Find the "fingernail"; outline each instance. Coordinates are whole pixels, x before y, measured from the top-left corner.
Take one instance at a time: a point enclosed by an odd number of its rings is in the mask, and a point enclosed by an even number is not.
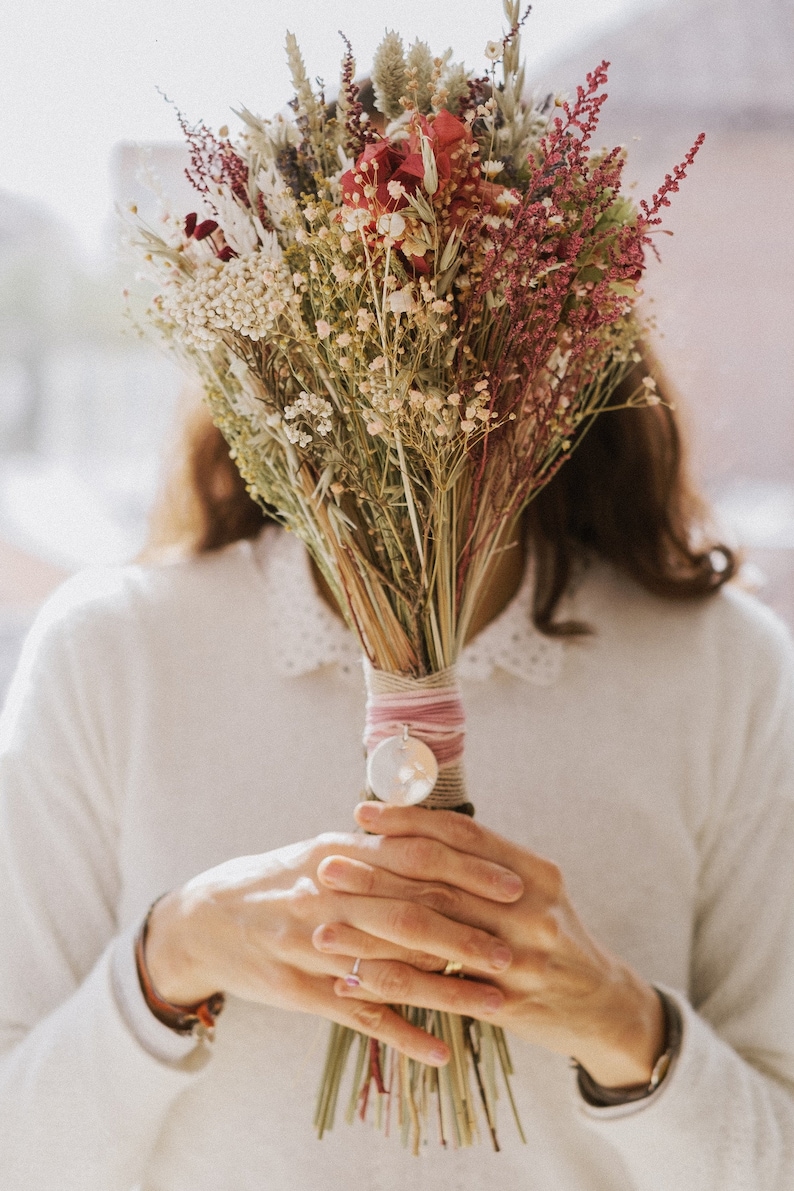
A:
[[[432,1048],[430,1052],[430,1058],[435,1061],[441,1064],[445,1064],[449,1059],[449,1051],[445,1046],[440,1045]]]
[[[322,878],[325,883],[336,884],[342,881],[344,873],[344,866],[336,861],[332,861],[323,865],[322,872]]]
[[[336,941],[336,935],[332,928],[328,927],[322,927],[317,933],[315,942],[318,947],[323,948],[332,948]]]
[[[512,952],[505,946],[501,944],[493,948],[490,957],[491,966],[501,970],[509,966],[512,961]]]
[[[486,992],[483,997],[484,1007],[486,1011],[497,1011],[502,1007],[504,999],[502,994],[498,990],[494,989]]]
[[[372,801],[368,801],[358,805],[357,810],[357,815],[359,819],[368,822],[374,822],[379,816],[382,809],[381,805]]]
[[[523,883],[520,877],[511,872],[507,872],[500,878],[500,888],[507,894],[513,896],[520,895],[523,891]]]

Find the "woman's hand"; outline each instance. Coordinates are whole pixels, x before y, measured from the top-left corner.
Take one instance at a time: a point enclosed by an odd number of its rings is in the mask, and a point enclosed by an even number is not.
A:
[[[413,841],[416,857],[435,869],[438,883],[428,888],[384,867],[374,868],[338,856],[324,861],[319,869],[320,880],[338,890],[381,897],[431,909],[455,921],[473,926],[507,942],[514,960],[499,977],[489,977],[504,995],[504,1006],[487,1018],[529,1041],[575,1058],[602,1086],[623,1087],[647,1083],[664,1044],[664,1015],[655,990],[625,963],[597,945],[584,928],[566,894],[562,875],[556,865],[492,833],[464,815],[418,808],[398,808],[370,802],[356,808],[358,823],[385,839]],[[460,1012],[455,1003],[459,987],[468,983],[395,961],[383,963],[377,960],[360,965],[361,987],[350,988],[338,980],[335,987],[340,999],[376,999]],[[485,858],[518,874],[524,882],[524,895],[510,904],[498,904],[459,883],[461,853],[477,864]],[[363,939],[335,922],[316,934],[315,945],[325,945],[330,938],[337,954],[367,956]],[[424,941],[430,953],[446,955],[440,934]],[[456,872],[444,869],[447,858],[456,857]],[[476,975],[483,973],[466,963],[463,971]]]
[[[345,1002],[334,994],[334,980],[350,972],[351,960],[321,944],[331,936],[323,924],[337,922],[336,932],[353,932],[362,955],[375,956],[406,971],[442,969],[448,957],[458,958],[475,975],[490,976],[508,966],[512,955],[496,934],[449,919],[431,909],[398,896],[340,893],[325,886],[317,876],[331,856],[409,883],[411,890],[433,888],[443,877],[484,905],[508,904],[523,894],[523,884],[516,875],[497,863],[436,844],[432,856],[420,841],[357,834],[326,835],[265,854],[238,858],[203,873],[158,901],[151,915],[146,950],[147,969],[157,993],[175,1005],[191,1005],[219,990],[262,1004],[319,1014],[374,1037],[423,1062],[441,1066],[449,1057],[447,1046],[407,1022],[378,998]],[[487,1018],[502,1006],[503,995],[490,984],[458,981],[453,994],[456,1013]]]

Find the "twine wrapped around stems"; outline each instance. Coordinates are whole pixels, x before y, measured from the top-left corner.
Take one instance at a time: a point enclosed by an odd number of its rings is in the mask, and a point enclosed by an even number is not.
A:
[[[384,740],[401,734],[406,727],[410,736],[423,742],[432,750],[438,763],[438,778],[431,792],[421,805],[429,809],[454,809],[473,814],[473,808],[468,800],[462,759],[465,733],[465,714],[455,666],[418,678],[413,678],[376,669],[365,659],[365,679],[367,690],[366,718],[363,741],[368,756]]]

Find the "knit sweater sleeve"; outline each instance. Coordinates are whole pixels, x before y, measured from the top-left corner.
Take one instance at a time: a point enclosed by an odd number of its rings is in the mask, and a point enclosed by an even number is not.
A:
[[[677,1063],[654,1096],[624,1108],[590,1108],[580,1101],[578,1111],[591,1129],[618,1149],[639,1191],[785,1191],[794,1185],[794,653],[786,630],[759,611],[755,632],[726,646],[714,748],[714,770],[721,775],[714,807],[697,840],[701,856],[700,897],[694,933],[689,997],[676,994],[684,1025],[683,1044]]]
[[[124,638],[117,625],[103,639],[103,614],[71,583],[45,609],[27,642],[0,725],[0,1134],[4,1187],[19,1191],[128,1191],[139,1179],[172,1103],[198,1076],[207,1056],[198,1051],[175,1063],[161,1062],[137,1040],[115,998],[112,971],[119,879],[116,859],[119,828],[116,793],[119,781],[108,727],[124,713],[117,667]],[[92,593],[112,605],[117,593]]]

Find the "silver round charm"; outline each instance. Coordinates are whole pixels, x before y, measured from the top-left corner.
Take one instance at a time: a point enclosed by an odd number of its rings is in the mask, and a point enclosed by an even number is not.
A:
[[[420,740],[406,735],[389,737],[376,746],[367,761],[367,778],[370,790],[382,801],[399,806],[408,806],[420,803],[430,794],[436,783],[438,775],[438,763],[432,750]]]

